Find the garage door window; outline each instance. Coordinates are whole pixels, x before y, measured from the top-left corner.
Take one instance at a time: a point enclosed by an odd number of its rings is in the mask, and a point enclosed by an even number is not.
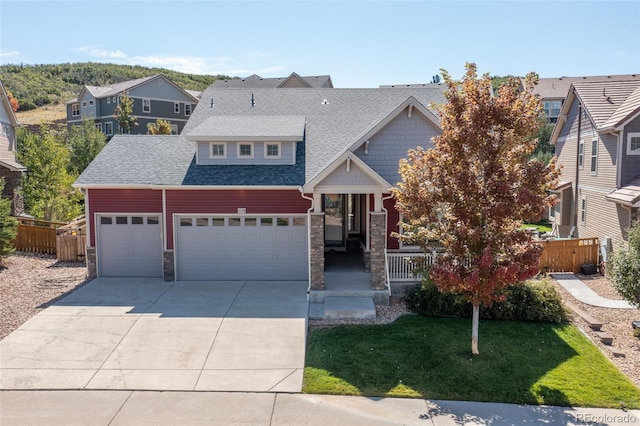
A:
[[[134,216],[131,218],[133,226],[134,225],[143,225],[144,223],[144,217]]]
[[[150,225],[158,225],[159,223],[159,217],[147,217],[147,224]]]
[[[116,224],[119,225],[124,225],[128,224],[128,217],[124,216],[117,216],[116,219]]]
[[[196,226],[203,227],[209,226],[209,222],[208,218],[197,218],[196,221]]]
[[[192,226],[192,218],[181,218],[180,221],[180,226]]]
[[[272,218],[268,218],[264,217],[266,218],[261,218],[261,226],[272,226],[273,224],[273,220]]]
[[[229,218],[229,226],[240,226],[241,222],[241,219],[239,218]]]
[[[112,224],[112,217],[101,217],[100,220],[100,224]]]
[[[305,218],[301,217],[295,217],[297,218],[293,218],[293,226],[305,226],[306,222]]]
[[[252,227],[258,226],[257,225],[257,219],[255,218],[245,218],[244,221],[245,226]]]
[[[277,218],[277,226],[289,226],[289,218]]]
[[[225,224],[225,222],[224,218],[214,218],[216,217],[212,218],[212,226],[222,226],[222,228]]]

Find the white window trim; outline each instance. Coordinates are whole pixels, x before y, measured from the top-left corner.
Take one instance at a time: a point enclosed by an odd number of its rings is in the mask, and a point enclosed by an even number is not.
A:
[[[598,164],[598,154],[599,146],[598,139],[593,139],[592,141],[591,152],[591,160],[590,171],[591,175],[596,176],[597,176]],[[594,150],[594,142],[595,144],[595,153]]]
[[[586,226],[586,215],[587,205],[587,201],[586,197],[583,196],[581,199],[581,211],[580,220],[581,224]]]
[[[254,143],[252,142],[238,142],[237,145],[237,158],[241,159],[253,159],[254,157],[255,152],[254,147]],[[245,146],[243,145],[249,145],[251,148],[251,155],[241,155],[241,146]]]
[[[211,159],[226,159],[227,157],[227,143],[225,142],[210,142],[209,145],[209,155]],[[214,155],[213,152],[213,146],[223,145],[224,155]]]
[[[111,103],[111,97],[107,97],[106,100],[108,105],[109,104]]]
[[[73,117],[77,117],[81,115],[80,108],[80,103],[74,103],[71,108],[72,116]]]
[[[584,140],[579,141],[578,150],[578,167],[581,171],[584,167]]]
[[[190,116],[192,111],[192,105],[187,103],[185,103],[184,106],[184,115],[186,116]]]
[[[170,123],[171,130],[171,134],[174,135],[178,135],[178,124],[176,124]]]
[[[264,145],[264,158],[267,159],[280,159],[282,155],[282,151],[281,142],[265,142]],[[278,154],[276,155],[269,155],[268,152],[268,147],[271,146],[277,146]]]
[[[145,113],[151,113],[151,99],[149,98],[142,98],[142,112]],[[146,108],[148,105],[148,109]]]
[[[105,122],[104,131],[105,134],[108,135],[112,135],[113,133],[113,126],[112,122]]]
[[[100,130],[101,132],[103,131],[103,127],[102,123],[96,123],[94,124],[96,128]]]
[[[174,113],[179,114],[180,112],[180,103],[178,102],[174,102]]]
[[[94,104],[94,100],[89,100],[88,102],[89,106],[93,106]]]
[[[86,107],[87,105],[87,101],[82,101],[82,107]]]
[[[631,150],[631,142],[632,138],[640,138],[640,132],[631,132],[627,134],[627,142],[626,151],[627,155],[640,155],[640,149],[636,150]]]

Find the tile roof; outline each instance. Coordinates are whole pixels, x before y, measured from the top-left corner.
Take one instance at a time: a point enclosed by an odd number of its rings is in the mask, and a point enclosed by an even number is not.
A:
[[[624,123],[628,119],[640,112],[640,83],[637,87],[622,104],[607,120],[602,126],[603,129],[615,128]]]
[[[212,86],[205,91],[180,136],[120,135],[113,138],[105,148],[78,179],[75,185],[142,185],[146,184],[167,185],[197,184],[218,185],[301,185],[310,180],[348,149],[354,149],[354,145],[410,98],[428,108],[433,103],[445,103],[444,87],[426,88],[342,89],[216,89]],[[236,120],[255,120],[260,123],[264,116],[271,116],[275,121],[292,122],[291,117],[305,117],[304,142],[297,144],[303,155],[296,157],[305,161],[295,166],[198,166],[194,164],[195,142],[188,140],[192,132],[211,133],[210,124]],[[228,129],[228,133],[237,131]]]
[[[543,99],[565,99],[572,83],[583,82],[608,81],[614,81],[635,80],[640,81],[640,74],[629,74],[627,75],[597,76],[569,77],[565,76],[556,78],[540,78],[537,85],[534,88],[533,93],[539,95]]]
[[[582,82],[577,82],[573,83],[574,90],[598,130],[602,129],[604,125],[640,86],[640,79],[636,80],[608,81]],[[626,104],[625,109],[632,110],[635,106]]]
[[[636,205],[640,200],[640,176],[637,176],[626,185],[620,188],[613,191],[606,196],[606,199],[622,204],[630,206],[639,207]]]

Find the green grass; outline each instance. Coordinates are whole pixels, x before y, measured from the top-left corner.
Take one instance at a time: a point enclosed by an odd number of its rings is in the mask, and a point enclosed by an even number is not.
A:
[[[528,228],[535,228],[541,233],[546,232],[550,233],[552,232],[552,228],[551,224],[547,223],[530,223],[528,224],[523,224],[522,227],[523,229]]]
[[[569,324],[493,321],[485,320],[480,322],[479,344],[480,354],[472,357],[470,347],[471,320],[456,318],[429,318],[421,316],[406,316],[389,325],[366,325],[344,326],[313,331],[308,339],[303,388],[303,392],[329,394],[375,396],[416,397],[422,398],[568,406],[619,407],[622,401],[630,408],[640,408],[640,390],[625,376],[576,328]]]

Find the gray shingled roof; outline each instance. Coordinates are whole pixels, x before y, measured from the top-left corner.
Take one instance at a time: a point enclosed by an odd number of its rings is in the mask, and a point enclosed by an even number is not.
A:
[[[190,140],[233,141],[255,140],[259,138],[263,140],[288,141],[302,141],[304,138],[305,116],[212,116],[196,127],[185,136]]]
[[[161,185],[192,184],[221,185],[234,184],[228,179],[235,179],[235,184],[260,185],[300,185],[311,180],[334,160],[362,138],[412,96],[428,109],[432,103],[445,103],[443,86],[429,88],[341,89],[216,89],[211,87],[205,91],[180,136],[116,136],[77,180],[76,185],[156,184]],[[298,143],[298,149],[302,148],[304,162],[294,171],[291,166],[194,166],[195,142],[186,140],[192,132],[210,133],[209,124],[241,117],[243,121],[252,118],[259,121],[266,116],[272,116],[276,120],[290,120],[292,116],[305,117],[304,143]],[[241,177],[246,171],[250,178]],[[285,173],[281,179],[279,173]]]
[[[254,74],[248,77],[238,79],[216,80],[211,87],[218,89],[225,88],[279,88],[290,79],[296,77],[301,79],[311,88],[328,88],[333,87],[330,76],[329,75],[309,76],[300,76],[295,73],[293,73],[286,77],[264,78],[258,75]]]

